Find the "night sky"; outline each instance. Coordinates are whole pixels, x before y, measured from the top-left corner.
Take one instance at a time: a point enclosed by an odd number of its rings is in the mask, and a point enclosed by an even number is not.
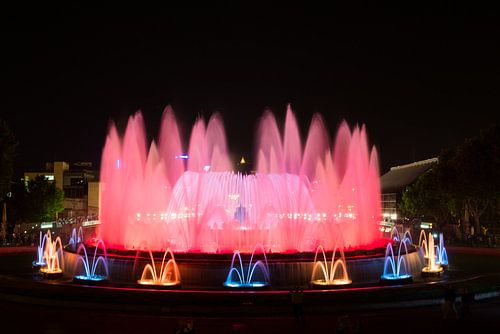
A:
[[[235,154],[252,155],[256,122],[266,107],[271,108],[279,120],[284,120],[287,102],[291,104],[299,119],[304,137],[313,113],[322,113],[332,135],[343,118],[351,124],[366,123],[370,140],[379,149],[382,173],[391,166],[437,156],[442,149],[458,144],[493,123],[500,123],[500,30],[497,12],[484,8],[454,8],[444,6],[433,8],[376,9],[368,7],[358,11],[327,10],[314,13],[299,9],[275,10],[241,10],[231,13],[216,9],[150,11],[148,17],[129,11],[117,21],[109,16],[112,11],[90,10],[76,7],[58,8],[46,15],[31,11],[11,11],[2,24],[2,95],[0,116],[8,122],[20,143],[16,165],[18,171],[40,168],[44,162],[54,160],[99,162],[108,122],[114,119],[122,128],[128,116],[141,109],[144,114],[150,139],[156,136],[164,106],[172,104],[187,142],[191,125],[199,113],[207,118],[215,110],[222,114],[231,151]]]

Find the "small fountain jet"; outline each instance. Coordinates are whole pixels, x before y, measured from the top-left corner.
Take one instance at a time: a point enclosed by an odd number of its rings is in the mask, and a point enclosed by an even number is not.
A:
[[[336,260],[335,259],[337,249],[335,246],[331,260],[330,265],[328,265],[327,258],[323,247],[320,245],[317,249],[314,260],[314,265],[311,278],[311,283],[313,286],[330,287],[349,286],[353,282],[349,278],[344,253],[341,248],[339,252],[340,257]],[[321,250],[323,257],[323,261],[318,260],[318,255]],[[337,269],[341,267],[341,277],[337,276]],[[321,273],[324,275],[321,277]]]
[[[258,260],[253,264],[253,260],[257,247],[253,250],[246,272],[245,270],[240,252],[236,250],[233,255],[230,269],[226,281],[222,284],[226,287],[233,288],[258,288],[268,286],[270,280],[269,269],[266,255],[262,246],[260,246],[264,259],[264,263],[262,260]],[[263,279],[259,281],[254,279],[254,275],[256,268],[260,269]],[[235,261],[237,257],[239,261],[239,268],[235,266]]]
[[[106,249],[103,241],[99,239],[95,246],[94,254],[91,263],[86,249],[85,244],[81,243],[78,248],[77,252],[78,256],[77,263],[82,263],[85,272],[82,274],[74,276],[74,281],[79,283],[83,283],[102,282],[107,280],[109,276],[108,264],[107,257]],[[96,256],[100,245],[102,247],[104,256],[102,255]],[[103,265],[100,270],[105,272],[103,273],[98,273],[99,264]]]
[[[143,285],[150,285],[164,287],[172,287],[180,285],[181,281],[180,273],[172,251],[168,248],[165,252],[161,264],[160,269],[161,270],[157,271],[156,266],[152,252],[149,249],[150,260],[151,258],[151,263],[148,263],[144,268],[141,277],[138,281],[138,284]],[[170,259],[166,260],[168,255],[170,255]]]

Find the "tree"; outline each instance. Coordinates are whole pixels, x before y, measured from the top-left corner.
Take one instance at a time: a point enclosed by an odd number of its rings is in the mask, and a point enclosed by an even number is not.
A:
[[[13,173],[13,162],[17,143],[13,134],[5,121],[0,118],[0,205],[0,215],[2,215],[6,205],[2,202],[6,200],[8,192],[10,192]],[[7,227],[6,224],[5,217],[2,217],[1,232],[2,239],[5,239]]]
[[[500,196],[500,127],[494,126],[480,132],[479,136],[465,140],[465,142],[456,149],[455,154],[448,162],[454,167],[449,169],[453,172],[449,175],[450,179],[447,184],[455,199],[462,203],[464,209],[465,221],[470,216],[474,222],[476,227],[476,231],[480,232],[481,222],[481,218],[486,211],[494,206],[498,203]]]
[[[448,195],[444,189],[441,178],[439,169],[436,166],[419,177],[416,182],[409,186],[404,192],[400,208],[405,215],[411,217],[419,217],[424,216],[433,218],[436,223],[441,224],[450,220],[452,213],[452,203]]]
[[[17,142],[12,132],[4,120],[0,119],[0,198],[5,198],[6,194],[10,191],[13,174],[13,164]]]
[[[469,219],[473,220],[475,224],[477,233],[481,231],[481,219],[486,212],[498,212],[498,207],[500,203],[500,129],[497,125],[480,132],[478,137],[466,139],[464,143],[451,150],[443,151],[439,158],[439,163],[426,173],[419,177],[415,183],[409,187],[404,194],[401,209],[407,215],[414,217],[424,215],[433,217],[438,222],[443,222],[447,219],[459,218],[464,224],[464,230],[468,233]]]
[[[63,191],[56,187],[55,184],[48,181],[42,176],[38,176],[34,179],[29,181],[27,185],[22,185],[15,188],[13,199],[15,209],[14,214],[17,220],[31,222],[50,221],[56,219],[56,213],[62,212],[64,209],[64,195]]]

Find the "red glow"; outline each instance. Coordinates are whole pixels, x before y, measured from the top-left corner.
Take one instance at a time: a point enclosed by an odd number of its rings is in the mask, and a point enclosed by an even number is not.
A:
[[[297,123],[292,111],[288,109],[283,135],[281,135],[273,115],[267,112],[261,121],[257,135],[257,154],[256,173],[248,175],[236,174],[232,171],[222,119],[217,115],[212,116],[207,125],[202,118],[194,124],[189,143],[187,163],[175,157],[184,151],[172,110],[167,108],[163,117],[158,147],[153,141],[148,151],[142,115],[138,113],[130,118],[122,139],[114,126],[110,127],[103,153],[101,171],[101,235],[110,249],[171,249],[177,253],[231,253],[235,251],[250,252],[260,243],[268,253],[282,253],[313,252],[320,243],[327,251],[337,245],[349,250],[377,248],[382,242],[379,238],[378,223],[381,213],[377,151],[369,148],[365,128],[355,127],[352,133],[346,122],[341,123],[332,150],[326,128],[319,116],[314,117],[304,147],[300,138]]]

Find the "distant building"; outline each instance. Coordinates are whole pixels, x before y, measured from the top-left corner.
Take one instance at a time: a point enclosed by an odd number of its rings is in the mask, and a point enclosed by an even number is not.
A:
[[[88,182],[88,189],[87,208],[88,212],[87,213],[88,216],[99,216],[100,196],[99,198],[100,192],[100,182],[96,181],[90,181],[92,182]]]
[[[438,157],[425,160],[419,161],[408,164],[392,167],[388,172],[381,176],[382,211],[384,222],[390,223],[394,223],[401,218],[401,213],[398,208],[402,198],[404,190],[414,182],[415,182],[418,177],[427,171],[438,162]]]
[[[42,175],[49,181],[55,183],[56,187],[64,191],[64,211],[60,214],[61,218],[82,217],[80,216],[96,215],[98,211],[98,197],[99,186],[97,180],[97,172],[94,170],[91,162],[83,162],[69,163],[60,161],[50,162],[45,164],[45,170],[41,171],[24,172],[24,181],[26,184],[38,176]],[[89,198],[91,201],[92,206],[89,206]],[[97,209],[94,208],[97,201]],[[92,185],[89,187],[89,182]],[[95,193],[97,190],[97,196]]]

